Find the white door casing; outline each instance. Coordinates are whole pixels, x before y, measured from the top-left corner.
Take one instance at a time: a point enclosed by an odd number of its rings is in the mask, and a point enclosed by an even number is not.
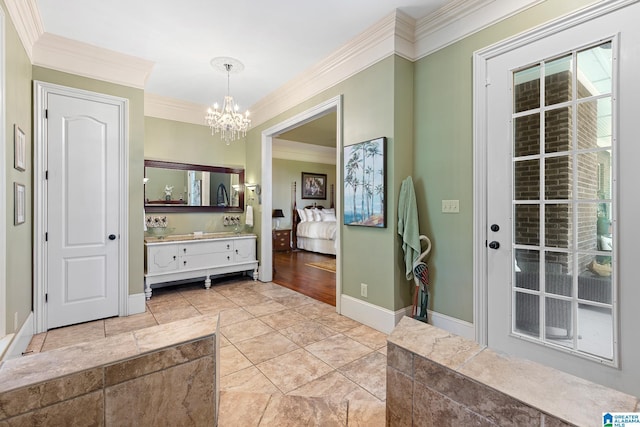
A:
[[[35,81],[36,137],[34,160],[35,190],[34,199],[35,225],[34,260],[36,332],[42,332],[51,328],[118,315],[126,315],[128,298],[127,225],[128,200],[127,179],[127,100]]]
[[[475,140],[474,151],[475,171],[474,268],[476,275],[474,316],[477,340],[493,348],[543,363],[596,382],[634,394],[640,395],[638,365],[640,347],[629,329],[640,320],[630,300],[617,298],[615,286],[613,292],[613,304],[618,307],[620,328],[614,324],[614,341],[618,335],[621,341],[615,344],[613,362],[606,364],[523,340],[511,334],[512,298],[511,288],[513,261],[511,250],[513,224],[511,204],[512,157],[511,120],[511,70],[607,39],[612,39],[614,56],[619,51],[618,72],[614,79],[619,78],[619,96],[614,99],[614,118],[617,114],[618,133],[613,147],[618,150],[619,164],[613,169],[619,171],[620,180],[614,199],[618,200],[617,222],[618,238],[614,235],[614,243],[619,262],[613,266],[620,288],[620,295],[630,296],[639,294],[635,281],[632,236],[637,236],[639,231],[636,221],[624,221],[625,217],[631,219],[638,203],[633,191],[633,182],[638,180],[637,171],[637,145],[632,123],[637,112],[632,95],[638,91],[637,75],[640,65],[637,52],[640,35],[630,18],[640,13],[640,5],[628,0],[597,5],[531,32],[476,53],[474,60],[475,75],[474,122]],[[501,247],[497,250],[485,248],[486,242],[498,241]],[[490,224],[500,225],[499,232],[490,231]]]

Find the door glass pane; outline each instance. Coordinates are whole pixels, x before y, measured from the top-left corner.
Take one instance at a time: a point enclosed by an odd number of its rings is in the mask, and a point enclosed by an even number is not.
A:
[[[545,292],[563,296],[573,296],[573,277],[571,273],[572,258],[570,253],[552,252],[547,252],[545,256]]]
[[[612,273],[610,257],[597,255],[599,256],[590,255],[590,258],[582,257],[584,259],[591,259],[586,264],[586,269],[580,274],[578,282],[578,298],[592,302],[611,304],[612,298]]]
[[[612,44],[610,40],[597,46],[586,49],[577,53],[577,66],[579,79],[578,80],[578,97],[583,98],[595,95],[611,93],[612,89]]]
[[[540,115],[536,113],[531,115],[523,116],[516,118],[514,124],[514,156],[517,157],[540,154]]]
[[[565,107],[546,111],[545,114],[545,153],[560,152],[564,152],[569,151],[572,147],[572,107]]]
[[[583,149],[590,149],[600,147],[610,147],[612,144],[612,97],[607,97],[580,103],[577,108],[577,118],[579,126],[577,128],[578,148]]]
[[[514,263],[515,269],[515,279],[516,287],[526,289],[535,290],[539,290],[539,257],[540,253],[538,250],[516,249],[515,252],[515,259]]]
[[[572,196],[572,171],[571,156],[562,155],[564,156],[549,157],[545,159],[545,200],[569,200]]]
[[[549,247],[570,249],[572,247],[573,233],[572,224],[573,218],[572,209],[572,205],[568,204],[547,204],[545,207],[545,245]]]
[[[594,251],[598,250],[598,213],[598,204],[594,202],[595,203],[581,203],[577,205],[579,221],[577,225],[578,249],[584,251]]]
[[[538,200],[540,197],[540,162],[537,158],[532,160],[516,161],[514,165],[514,195],[516,200]]]
[[[516,113],[533,109],[540,107],[540,65],[537,65],[518,71],[514,73],[514,110]]]
[[[545,336],[547,340],[553,340],[557,344],[571,347],[573,345],[572,338],[572,312],[571,307],[572,305],[570,301],[547,297],[545,300]]]
[[[597,307],[584,304],[578,305],[578,350],[607,359],[613,359],[613,318],[611,308]]]
[[[540,206],[536,204],[534,205],[515,205],[515,221],[514,240],[516,244],[537,246],[539,244],[540,224]]]
[[[537,338],[539,335],[540,315],[539,310],[539,303],[540,297],[537,295],[515,291],[515,331],[521,333],[532,336]]]
[[[548,62],[545,65],[545,105],[547,106],[570,101],[572,98],[572,54]]]

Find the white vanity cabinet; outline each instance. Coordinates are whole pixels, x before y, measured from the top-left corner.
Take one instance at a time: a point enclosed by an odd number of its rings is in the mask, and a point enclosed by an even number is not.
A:
[[[213,233],[195,237],[191,235],[179,236],[169,236],[163,239],[151,238],[145,240],[145,296],[148,301],[152,295],[152,288],[156,288],[171,285],[174,281],[204,277],[204,288],[210,288],[211,284],[210,277],[215,275],[238,272],[247,272],[252,271],[254,280],[257,279],[258,262],[256,258],[256,236],[251,234],[217,235]]]

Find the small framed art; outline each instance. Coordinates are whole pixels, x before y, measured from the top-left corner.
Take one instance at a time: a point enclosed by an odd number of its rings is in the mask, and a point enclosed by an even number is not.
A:
[[[26,189],[24,184],[14,183],[14,225],[18,225],[25,222],[26,208]]]
[[[326,174],[312,173],[302,172],[302,192],[301,199],[326,199],[327,176]]]
[[[26,167],[26,138],[25,134],[18,125],[14,124],[14,168],[20,171],[25,171]]]

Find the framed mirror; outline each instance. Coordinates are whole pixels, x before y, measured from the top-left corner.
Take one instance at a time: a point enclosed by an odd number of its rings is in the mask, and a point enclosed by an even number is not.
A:
[[[146,212],[244,212],[244,169],[190,164],[151,160],[145,160],[145,168],[144,203]]]

